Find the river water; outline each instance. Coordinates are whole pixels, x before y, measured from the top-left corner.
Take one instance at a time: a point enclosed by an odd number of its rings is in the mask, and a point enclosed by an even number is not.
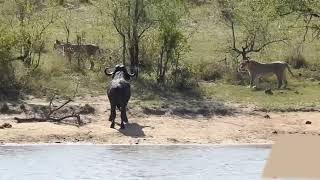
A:
[[[0,180],[111,180],[126,179],[135,180],[142,179],[169,180],[173,179],[192,180],[202,179],[209,180],[250,180],[261,179],[262,172],[271,149],[267,147],[209,146],[200,146],[192,145],[162,146],[152,145],[146,146],[140,145],[136,146],[116,145],[48,145],[27,146],[0,146]]]

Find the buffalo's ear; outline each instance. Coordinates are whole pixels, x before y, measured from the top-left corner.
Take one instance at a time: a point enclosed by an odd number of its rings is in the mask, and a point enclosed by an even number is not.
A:
[[[133,77],[135,76],[135,73],[130,73],[127,71],[128,76]],[[132,69],[130,68],[128,68],[128,69]],[[135,67],[136,67],[136,66],[135,65]],[[130,70],[130,71],[131,71],[132,70]],[[126,68],[126,69],[127,69],[127,68]]]
[[[135,75],[135,73],[129,73],[127,74],[131,77],[134,77]]]
[[[130,78],[135,76],[135,74],[133,73],[129,73],[126,68],[124,68],[125,72],[126,75],[129,80]]]

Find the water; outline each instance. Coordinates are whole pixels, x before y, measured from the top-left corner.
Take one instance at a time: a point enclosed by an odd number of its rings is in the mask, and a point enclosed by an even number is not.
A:
[[[180,179],[186,180],[207,179],[214,180],[218,179],[225,180],[250,180],[261,179],[262,172],[270,152],[269,148],[232,147],[202,146],[123,146],[115,145],[106,146],[84,145],[79,146],[64,145],[48,146],[0,146],[0,180],[101,180],[124,179],[136,180],[141,179],[163,180]]]

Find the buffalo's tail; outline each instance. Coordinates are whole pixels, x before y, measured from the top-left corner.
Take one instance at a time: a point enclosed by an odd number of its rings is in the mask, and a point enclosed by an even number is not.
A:
[[[121,109],[120,105],[117,105],[118,110],[121,111]]]

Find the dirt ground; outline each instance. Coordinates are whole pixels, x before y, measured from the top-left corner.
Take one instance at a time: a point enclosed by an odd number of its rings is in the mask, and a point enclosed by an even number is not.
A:
[[[106,144],[236,144],[247,143],[251,144],[262,143],[273,143],[274,138],[280,134],[307,134],[320,135],[320,112],[306,112],[272,113],[258,112],[246,107],[237,106],[237,112],[231,115],[206,117],[204,116],[191,116],[191,117],[171,115],[158,115],[144,114],[138,109],[131,110],[128,114],[129,122],[124,130],[120,130],[119,124],[116,124],[115,130],[110,128],[110,123],[107,119],[109,115],[109,105],[106,96],[90,97],[79,99],[75,101],[77,105],[89,104],[96,109],[93,114],[81,115],[81,118],[86,124],[80,127],[70,123],[39,122],[31,123],[17,123],[13,117],[26,117],[25,113],[0,114],[0,124],[8,123],[13,126],[10,128],[0,128],[0,144],[15,143],[21,144],[40,143],[83,143]],[[46,105],[49,103],[40,99],[32,99],[25,102],[29,104]],[[120,115],[118,111],[116,121],[120,123]],[[134,104],[134,100],[129,102]]]

